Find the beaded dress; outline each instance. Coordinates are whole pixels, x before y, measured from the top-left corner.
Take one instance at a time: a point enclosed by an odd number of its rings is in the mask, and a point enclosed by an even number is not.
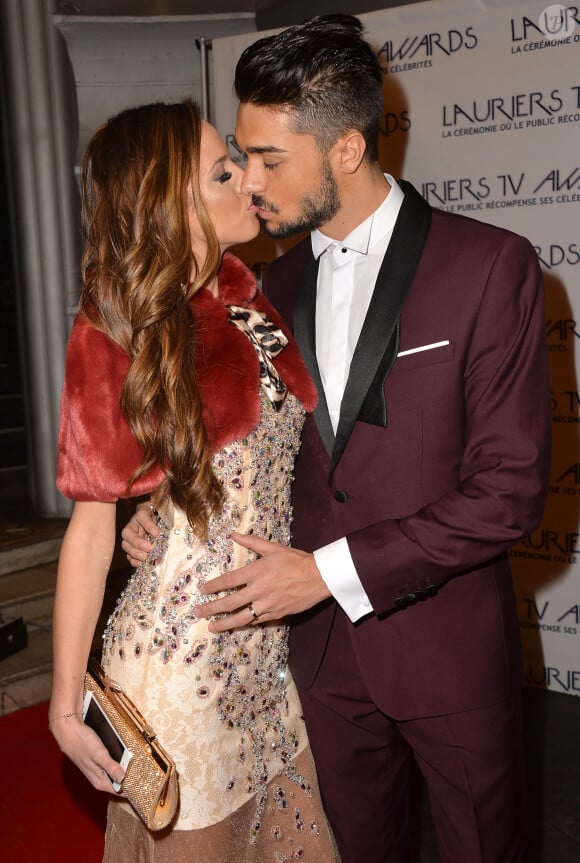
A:
[[[214,444],[213,467],[225,492],[223,508],[211,520],[205,540],[195,536],[183,513],[168,500],[158,510],[160,534],[149,557],[132,575],[108,624],[104,637],[103,664],[107,673],[127,691],[178,765],[180,806],[172,826],[160,834],[149,833],[125,801],[116,800],[109,807],[105,862],[284,863],[297,860],[325,863],[338,859],[323,812],[296,689],[287,669],[288,627],[281,623],[260,624],[217,635],[208,631],[208,620],[195,618],[192,606],[204,600],[198,588],[224,572],[245,565],[254,555],[228,538],[232,530],[288,544],[290,540],[290,482],[304,416],[303,402],[312,406],[312,390],[293,342],[286,340],[282,322],[260,294],[247,298],[249,271],[229,254],[220,274],[220,299],[194,297],[194,313],[203,344],[203,357],[197,370],[201,394],[214,392],[203,404],[206,427]],[[72,488],[79,466],[73,464],[73,438],[84,439],[87,432],[79,408],[79,388],[68,373],[76,349],[69,347],[60,436],[59,488],[75,499],[90,499],[86,490]],[[224,366],[244,376],[234,381],[236,391],[253,391],[251,410],[233,400]],[[222,340],[235,340],[235,364],[230,364]],[[222,421],[225,398],[229,414],[239,407],[234,426]],[[154,488],[160,478],[157,472],[144,483]],[[234,279],[246,289],[229,290]],[[109,477],[115,470],[109,463],[102,472]],[[86,321],[75,326],[96,331]],[[214,405],[216,386],[221,397]],[[235,299],[241,306],[223,301]]]

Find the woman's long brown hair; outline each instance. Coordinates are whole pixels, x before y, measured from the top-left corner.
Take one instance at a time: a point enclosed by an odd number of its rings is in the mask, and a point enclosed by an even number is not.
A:
[[[209,515],[220,507],[223,491],[212,470],[211,457],[194,370],[195,324],[188,299],[215,276],[220,260],[219,244],[200,195],[199,170],[201,123],[198,109],[189,99],[177,104],[156,103],[126,110],[106,122],[92,137],[83,160],[81,185],[83,226],[85,242],[82,264],[83,289],[79,308],[130,356],[131,364],[122,389],[121,410],[143,451],[143,461],[128,481],[128,494],[134,481],[158,463],[166,476],[152,497],[157,504],[168,495],[185,512],[196,534],[206,536]],[[195,209],[207,241],[207,254],[198,261],[191,247],[187,202],[188,188],[192,193]]]

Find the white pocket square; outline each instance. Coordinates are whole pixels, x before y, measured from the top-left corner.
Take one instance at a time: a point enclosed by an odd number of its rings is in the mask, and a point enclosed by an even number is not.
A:
[[[396,356],[400,357],[416,353],[435,349],[441,347],[446,346],[450,344],[449,340],[445,340],[425,345],[399,352]]]

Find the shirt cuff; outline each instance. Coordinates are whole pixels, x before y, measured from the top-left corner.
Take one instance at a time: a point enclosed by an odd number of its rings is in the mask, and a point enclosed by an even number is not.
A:
[[[314,551],[315,562],[325,583],[333,596],[353,623],[372,612],[373,608],[360,580],[352,559],[346,538],[342,538]]]

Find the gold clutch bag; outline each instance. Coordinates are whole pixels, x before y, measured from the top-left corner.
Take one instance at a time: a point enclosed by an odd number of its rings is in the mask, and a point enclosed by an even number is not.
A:
[[[85,677],[85,694],[90,692],[123,744],[131,755],[122,785],[122,790],[137,813],[150,830],[159,830],[169,825],[176,812],[179,794],[175,764],[165,751],[139,711],[118,685],[106,675],[98,662],[91,657]]]

